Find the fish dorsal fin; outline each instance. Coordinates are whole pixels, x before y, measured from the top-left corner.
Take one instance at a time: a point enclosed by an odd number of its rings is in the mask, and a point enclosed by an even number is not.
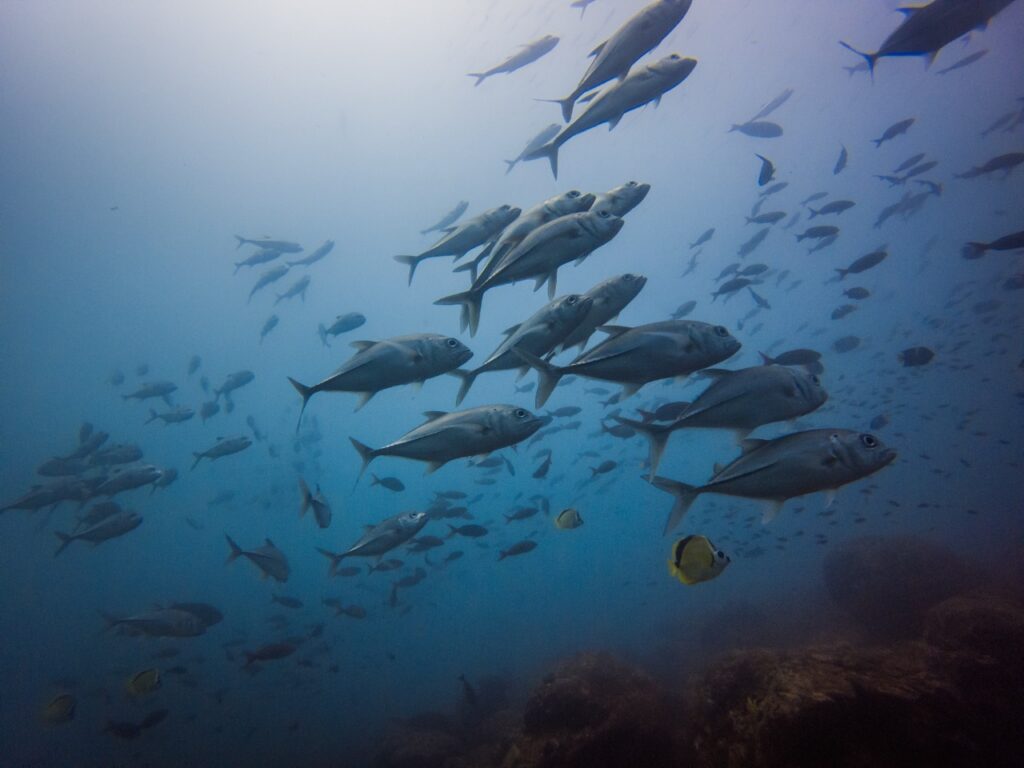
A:
[[[618,124],[622,117],[622,113],[613,118],[608,121],[609,128],[609,132],[613,130]]]
[[[265,538],[265,544],[270,547],[276,549],[276,547],[272,541],[268,538]]]
[[[369,532],[375,528],[375,526],[371,524],[365,524],[363,525],[364,531],[365,531]]]
[[[903,14],[908,18],[917,12],[921,10],[927,6],[903,6],[895,9],[898,12]]]
[[[768,440],[755,438],[747,438],[740,442],[741,453],[744,455],[748,454],[769,442]]]
[[[604,41],[597,46],[588,54],[588,58],[591,57],[595,57],[599,55],[607,43],[607,41]]]
[[[762,515],[762,524],[766,524],[775,519],[782,507],[784,502],[781,500],[771,500]]]
[[[623,383],[623,388],[621,392],[620,399],[624,399],[629,397],[636,393],[644,384],[646,382],[641,382],[637,383],[633,382],[634,383]]]
[[[713,475],[717,475],[721,473],[724,469],[724,465],[716,461],[713,465]]]
[[[356,349],[360,352],[364,351],[370,348],[377,342],[366,340],[351,341],[349,346]]]
[[[506,336],[510,336],[517,332],[521,326],[521,324],[516,324],[506,329],[501,333]]]
[[[426,411],[422,413],[427,419],[429,421],[433,421],[438,419],[449,414],[447,411]]]
[[[607,334],[611,337],[620,335],[631,329],[630,327],[617,325],[602,325],[597,327],[598,330]]]

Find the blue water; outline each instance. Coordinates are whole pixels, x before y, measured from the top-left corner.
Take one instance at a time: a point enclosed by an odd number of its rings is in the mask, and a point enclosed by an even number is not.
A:
[[[454,707],[461,695],[457,676],[502,675],[520,697],[555,659],[583,648],[607,648],[638,659],[655,657],[668,619],[693,618],[739,600],[810,622],[820,595],[820,557],[835,543],[864,533],[912,533],[939,540],[994,571],[1012,571],[1021,546],[1022,295],[1002,285],[1022,268],[1019,251],[963,260],[961,245],[1018,231],[1024,216],[1024,171],[962,181],[953,175],[1022,146],[1021,128],[979,136],[998,116],[1022,108],[1024,7],[1015,2],[985,29],[947,46],[929,71],[920,58],[882,59],[871,81],[837,39],[871,51],[899,22],[888,3],[696,2],[684,21],[642,62],[677,51],[700,62],[690,78],[652,107],[628,114],[613,132],[598,127],[563,146],[557,182],[544,161],[504,166],[559,110],[540,101],[568,94],[586,67],[586,55],[643,4],[597,0],[582,17],[566,2],[431,3],[5,4],[0,10],[0,349],[0,499],[11,501],[37,482],[41,462],[73,451],[82,421],[143,448],[145,461],[180,472],[170,488],[133,490],[115,499],[144,516],[140,529],[96,547],[78,541],[56,559],[54,530],[69,530],[76,506],[0,515],[0,681],[0,762],[4,765],[361,764],[370,758],[391,718]],[[632,178],[653,187],[615,239],[581,264],[559,270],[559,294],[585,291],[606,277],[628,271],[648,276],[647,286],[616,321],[627,326],[663,320],[683,301],[698,300],[691,319],[726,325],[744,346],[726,367],[757,365],[759,352],[809,347],[822,351],[829,402],[796,426],[864,429],[881,413],[891,421],[877,433],[900,457],[884,471],[841,490],[831,517],[821,494],[793,500],[763,529],[759,503],[722,497],[700,498],[679,532],[705,534],[734,556],[730,568],[715,581],[687,589],[665,572],[671,539],[661,533],[672,499],[641,480],[647,443],[600,433],[603,415],[697,396],[704,381],[653,383],[616,407],[585,387],[617,385],[580,379],[556,390],[546,408],[581,405],[581,427],[502,454],[517,470],[487,476],[459,460],[426,477],[419,463],[382,457],[370,469],[405,483],[402,494],[371,486],[347,437],[380,446],[422,422],[422,411],[453,408],[458,382],[449,376],[381,393],[356,413],[354,394],[318,394],[295,437],[299,400],[285,376],[317,382],[350,357],[347,341],[429,331],[459,336],[482,362],[513,326],[548,300],[525,282],[488,293],[478,335],[459,334],[458,310],[432,301],[466,287],[446,257],[422,263],[410,288],[394,254],[419,252],[434,241],[417,233],[465,198],[469,217],[505,202],[525,208],[570,188],[602,193]],[[372,523],[402,511],[423,510],[444,489],[483,495],[469,509],[488,537],[448,540],[431,561],[458,547],[466,556],[442,570],[398,550],[404,571],[330,580],[315,547],[344,550]],[[747,292],[711,302],[715,278],[758,227],[743,223],[758,193],[756,152],[769,156],[788,185],[761,209],[794,212],[817,190],[858,205],[824,222],[842,227],[835,245],[813,254],[781,222],[746,260],[791,273],[776,287],[777,271],[756,288],[773,306],[737,327],[754,305]],[[125,616],[177,600],[211,602],[225,618],[198,638],[159,640],[106,633],[99,612]],[[234,274],[235,234],[298,240],[308,253],[330,237],[335,251],[245,301],[263,265]],[[234,394],[235,410],[178,425],[146,424],[149,403],[121,400],[143,380],[176,382],[175,402],[196,409],[227,374],[243,368],[257,378]],[[659,474],[699,484],[738,450],[728,432],[690,429],[673,437]],[[904,193],[875,178],[920,151],[939,165],[923,177],[944,185],[916,214],[873,226],[879,211]],[[287,585],[262,580],[248,561],[226,565],[225,531],[247,549],[270,537],[293,569]],[[323,635],[250,676],[222,645],[238,638],[244,650],[309,632],[323,622]],[[474,84],[465,74],[498,63],[520,44],[549,33],[562,37],[554,51],[520,71]],[[480,376],[462,407],[508,402],[534,410],[533,393],[516,393],[512,371]],[[545,515],[507,524],[503,516],[536,494],[581,511],[584,527],[560,532]],[[795,95],[769,117],[786,131],[774,140],[727,133],[786,87]],[[329,530],[298,516],[297,476],[320,485],[335,513]],[[237,455],[188,467],[220,435],[249,434],[248,415],[268,438]],[[186,666],[141,703],[127,700],[123,681],[142,668]],[[108,721],[137,721],[153,709],[168,709],[167,720],[128,742],[102,731]],[[39,709],[62,690],[78,697],[75,720],[57,727],[40,724]],[[315,328],[348,311],[365,313],[367,324],[323,347]],[[833,270],[884,244],[890,255],[880,266],[836,285]],[[418,567],[429,575],[390,606],[391,581]],[[903,368],[896,353],[921,344],[937,352],[926,367]],[[320,601],[331,596],[366,608],[365,620],[336,617]],[[908,132],[876,149],[870,140],[907,116],[917,120]],[[313,278],[306,298],[272,303],[302,273]],[[684,280],[691,244],[709,226],[717,230]],[[532,535],[538,549],[498,563],[497,552]],[[990,52],[971,66],[939,76],[936,70],[982,48]],[[541,447],[554,452],[548,478],[532,479]],[[830,345],[846,334],[862,339],[859,349],[840,355]],[[840,292],[856,284],[872,291],[864,302],[849,302]],[[270,602],[272,593],[303,600],[297,612]],[[608,457],[617,469],[592,481],[590,468]],[[260,344],[259,329],[275,311],[281,322]],[[849,149],[849,168],[831,173],[841,145]],[[794,430],[783,423],[758,429],[761,438]],[[846,302],[858,311],[837,321],[829,313]],[[151,657],[166,646],[181,652],[167,663]],[[432,521],[422,533],[446,536],[445,521]],[[230,503],[208,505],[222,490],[235,493]],[[289,619],[280,631],[266,621],[277,613]],[[194,353],[203,367],[185,375]],[[757,542],[764,555],[740,555]]]

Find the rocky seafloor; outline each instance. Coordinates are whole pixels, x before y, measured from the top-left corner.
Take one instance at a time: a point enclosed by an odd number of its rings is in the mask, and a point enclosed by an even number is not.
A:
[[[851,623],[843,635],[780,647],[735,648],[714,657],[707,664],[671,682],[603,652],[584,652],[558,662],[535,686],[522,706],[512,706],[500,690],[487,691],[483,680],[480,695],[449,715],[430,713],[401,722],[385,740],[374,763],[377,768],[508,768],[721,766],[871,766],[1017,766],[1024,757],[1024,604],[1016,590],[997,586],[947,551],[915,538],[868,538],[846,541],[824,560],[823,580],[829,596]]]

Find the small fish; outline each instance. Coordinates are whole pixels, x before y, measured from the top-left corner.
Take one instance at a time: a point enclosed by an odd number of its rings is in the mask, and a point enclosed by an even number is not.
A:
[[[251,561],[260,571],[263,577],[269,576],[282,583],[287,581],[290,574],[290,568],[286,557],[273,543],[269,538],[265,539],[264,545],[255,550],[249,551],[242,550],[231,538],[224,534],[231,550],[225,563],[230,563],[242,555]]]
[[[968,66],[984,57],[988,52],[987,48],[981,50],[966,56],[960,59],[953,64],[949,66],[937,71],[937,74],[943,75],[949,72]]]
[[[128,695],[134,698],[150,694],[161,687],[161,680],[159,670],[152,668],[139,672],[131,677],[126,681],[125,688]]]
[[[728,132],[738,131],[748,136],[758,138],[775,138],[783,135],[783,131],[782,127],[775,123],[766,121],[751,121],[743,124],[735,124],[730,128]]]
[[[841,150],[834,166],[833,171],[833,175],[837,175],[843,171],[847,167],[848,159],[848,152],[846,146],[841,144]]]
[[[381,478],[371,472],[372,481],[370,486],[375,486],[379,485],[390,491],[397,492],[405,491],[405,486],[398,478],[390,477]]]
[[[913,118],[908,118],[897,122],[888,127],[883,133],[881,137],[872,140],[875,144],[876,148],[880,147],[882,143],[889,141],[901,135],[906,133],[916,120]]]
[[[669,573],[685,585],[692,585],[713,579],[722,573],[732,560],[706,537],[697,535],[690,535],[676,542],[672,548],[672,556],[668,563]]]
[[[933,359],[935,355],[934,351],[927,347],[921,346],[911,347],[900,352],[897,357],[901,364],[905,367],[916,367],[926,365]]]
[[[57,695],[46,704],[40,712],[40,716],[43,721],[50,725],[57,725],[66,723],[71,721],[74,717],[77,704],[77,700],[75,696],[69,693],[62,693]]]
[[[763,156],[755,153],[755,156],[761,160],[761,166],[758,178],[758,186],[763,187],[774,179],[776,170],[775,166],[770,160]]]
[[[533,550],[537,547],[537,542],[530,540],[523,540],[514,544],[507,549],[500,552],[498,560],[500,561],[508,557],[521,555],[529,552]]]
[[[557,528],[564,530],[569,530],[577,528],[583,525],[583,520],[577,510],[573,508],[567,508],[559,512],[554,519],[554,523]]]
[[[691,250],[710,241],[715,233],[715,229],[714,227],[708,229],[700,235],[696,241],[690,244],[690,248]]]

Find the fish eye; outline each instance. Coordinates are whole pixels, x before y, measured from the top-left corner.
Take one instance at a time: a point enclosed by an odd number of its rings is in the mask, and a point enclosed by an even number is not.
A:
[[[630,273],[627,273],[623,275],[623,279],[627,281],[631,281],[637,278],[636,277],[636,276]]]
[[[820,378],[816,375],[812,374],[810,378],[813,383],[817,385],[821,383]]]
[[[626,186],[628,186],[632,187],[637,186],[638,182],[632,180],[628,182]]]
[[[729,336],[729,331],[723,326],[719,325],[714,327],[714,331],[717,335],[721,337],[725,337]]]
[[[866,448],[872,449],[878,446],[878,441],[873,435],[869,434],[863,434],[859,437],[862,443]]]
[[[673,54],[668,57],[672,60],[677,60],[680,58],[678,54]]]
[[[572,190],[567,194],[571,198],[576,198],[581,196],[581,192],[577,190]]]
[[[446,345],[450,348],[455,348],[459,345],[457,340],[453,338],[449,338],[448,340],[447,338]]]
[[[598,210],[598,215],[602,218],[608,218],[610,215],[608,211],[603,209],[599,211]]]
[[[521,418],[526,418],[527,414],[527,412],[523,409],[517,409],[514,413],[514,415],[518,418],[523,419]]]
[[[723,551],[720,550],[716,552],[716,557],[721,560],[721,559],[725,559],[725,556]]]
[[[572,295],[567,298],[567,303],[570,305],[574,305],[578,302],[578,298],[576,295]]]

